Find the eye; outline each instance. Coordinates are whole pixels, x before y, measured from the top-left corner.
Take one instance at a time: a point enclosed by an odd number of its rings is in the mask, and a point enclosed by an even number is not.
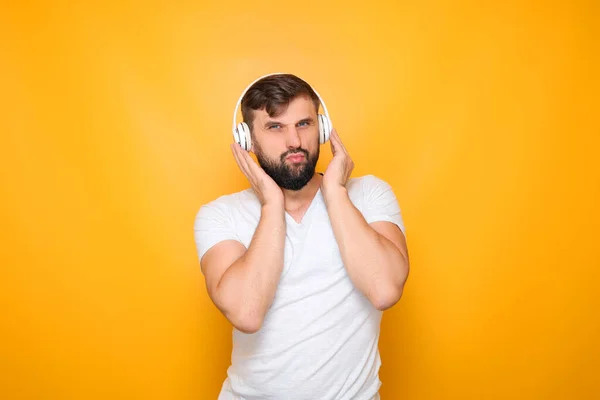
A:
[[[307,126],[309,125],[309,121],[302,121],[298,123],[298,126]]]
[[[278,124],[271,124],[273,125],[269,125],[268,129],[270,130],[275,129],[279,129],[280,127],[280,125]]]

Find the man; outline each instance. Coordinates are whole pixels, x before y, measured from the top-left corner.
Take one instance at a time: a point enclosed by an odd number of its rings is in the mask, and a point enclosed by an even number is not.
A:
[[[401,212],[391,187],[385,182],[371,175],[350,179],[353,162],[336,131],[332,130],[330,140],[333,157],[324,174],[315,173],[320,147],[317,116],[320,99],[308,84],[294,75],[282,74],[263,78],[254,83],[245,94],[241,103],[243,119],[250,126],[252,149],[258,164],[236,142],[231,146],[234,158],[251,185],[249,189],[220,197],[202,206],[196,217],[194,231],[202,271],[210,298],[234,327],[232,360],[218,400],[242,399],[363,400],[378,399],[380,358],[378,348],[379,331],[382,311],[392,307],[400,298],[410,269]]]

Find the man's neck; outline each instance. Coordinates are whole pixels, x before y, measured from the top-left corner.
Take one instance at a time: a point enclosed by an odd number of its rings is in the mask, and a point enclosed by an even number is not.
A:
[[[309,182],[301,189],[297,191],[287,190],[283,189],[285,210],[289,212],[294,212],[301,211],[309,206],[320,187],[322,179],[322,174],[315,173]]]

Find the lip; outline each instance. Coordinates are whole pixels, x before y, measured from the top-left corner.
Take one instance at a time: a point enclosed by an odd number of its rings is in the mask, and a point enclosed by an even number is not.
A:
[[[300,153],[295,153],[297,154],[292,154],[285,158],[288,160],[295,162],[301,161],[305,159],[304,155]]]

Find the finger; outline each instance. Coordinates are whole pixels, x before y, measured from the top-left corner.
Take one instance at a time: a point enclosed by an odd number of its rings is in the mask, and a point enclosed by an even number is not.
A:
[[[236,144],[234,143],[233,142],[230,146],[231,151],[236,163],[237,164],[240,169],[241,167],[240,163],[236,150]]]
[[[242,172],[246,177],[246,178],[251,179],[250,177],[250,173],[246,162],[243,158],[241,152],[242,150],[238,143],[236,143],[232,145],[232,150],[237,163],[239,167]]]
[[[348,153],[344,145],[335,128],[333,128],[332,131],[332,136],[334,136],[337,143],[341,149],[345,154],[349,154]]]
[[[335,156],[336,150],[336,146],[334,142],[336,140],[333,137],[333,135],[330,135],[330,137],[329,142],[332,154]]]
[[[331,144],[334,155],[338,154],[342,154],[345,153],[343,147],[335,130],[333,130],[330,139]]]
[[[338,148],[340,147],[340,143],[339,138],[335,129],[332,129],[331,135],[330,136],[330,140],[335,147]]]
[[[231,151],[236,163],[241,171],[245,175],[244,169],[239,158],[239,156],[237,152],[237,147],[236,149],[237,143],[236,145],[235,143],[230,145]]]

